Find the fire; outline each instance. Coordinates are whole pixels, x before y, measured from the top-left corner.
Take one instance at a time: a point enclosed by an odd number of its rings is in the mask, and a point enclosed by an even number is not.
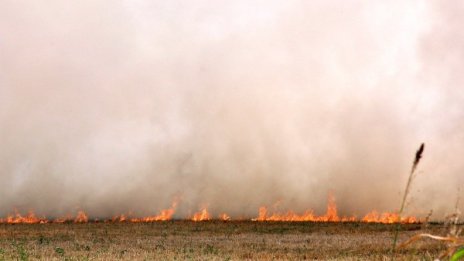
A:
[[[409,216],[400,218],[398,214],[393,212],[388,212],[380,213],[376,211],[371,211],[362,218],[358,220],[355,216],[347,217],[340,217],[338,213],[334,195],[329,195],[326,213],[320,216],[316,215],[312,210],[305,210],[302,214],[298,214],[291,210],[285,212],[271,211],[265,206],[260,207],[256,218],[250,219],[253,221],[265,221],[308,222],[354,222],[377,223],[383,223],[387,224],[396,223],[417,223],[421,222],[418,218]],[[88,214],[81,210],[78,211],[75,216],[69,214],[63,217],[59,217],[54,219],[48,219],[44,217],[38,217],[33,211],[29,211],[26,215],[21,215],[16,209],[14,213],[4,218],[0,218],[0,224],[30,224],[53,223],[76,223],[99,222],[97,219],[89,219]],[[132,214],[121,214],[109,219],[101,220],[104,222],[124,222],[139,223],[158,222],[172,220],[178,204],[178,200],[174,200],[170,208],[160,210],[157,215],[141,217],[133,217]],[[193,221],[207,221],[213,219],[207,208],[205,207],[192,215],[189,219]],[[247,220],[243,218],[233,219],[228,214],[223,213],[218,216],[218,220],[226,221],[235,220]],[[273,209],[277,208],[278,203],[275,203]]]
[[[85,212],[81,211],[78,211],[78,213],[75,219],[74,218],[74,223],[86,223],[88,222],[88,218]]]
[[[151,216],[140,218],[132,218],[131,217],[130,222],[147,222],[164,221],[171,220],[177,206],[177,201],[174,201],[171,207],[172,208],[161,210],[159,215]],[[124,220],[120,219],[120,221],[124,221],[126,220],[124,217]]]
[[[316,216],[312,210],[306,210],[303,214],[299,215],[292,211],[288,211],[284,213],[274,212],[271,215],[266,207],[260,207],[258,217],[251,220],[256,221],[285,221],[292,222],[299,221],[322,222],[341,222],[356,221],[356,217],[339,217],[337,213],[337,207],[335,202],[335,198],[331,195],[329,195],[328,203],[327,208],[326,214],[322,216]]]
[[[44,223],[48,223],[49,221],[45,218],[39,218],[33,213],[35,212],[29,211],[28,215],[22,216],[16,209],[14,215],[9,215],[5,218],[4,219],[0,219],[0,223],[17,224],[22,223],[27,224]]]
[[[191,219],[193,221],[204,221],[211,220],[211,217],[209,213],[205,207],[198,212],[195,213]]]
[[[58,223],[73,222],[74,220],[74,218],[70,215],[68,213],[68,215],[64,217],[60,217],[53,220],[52,222],[54,223]]]
[[[220,215],[219,218],[220,220],[225,221],[229,221],[231,220],[230,216],[225,213],[224,213]]]
[[[417,223],[421,221],[414,217],[403,217],[399,220],[399,214],[387,212],[380,214],[375,211],[370,212],[360,220],[354,216],[348,217],[342,217],[338,216],[337,207],[335,202],[335,198],[333,195],[329,195],[326,214],[319,216],[315,215],[312,210],[307,210],[302,214],[297,214],[291,210],[284,213],[275,212],[269,213],[268,209],[264,206],[259,208],[258,217],[251,220],[254,221],[282,221],[293,222],[298,221],[321,222],[355,222],[378,223],[386,223],[388,224],[401,222],[402,223]]]
[[[111,222],[124,222],[128,220],[127,216],[125,214],[121,214],[121,215],[114,216],[111,220]]]
[[[335,202],[335,198],[331,193],[329,196],[327,208],[327,212],[325,216],[326,221],[336,222],[340,221],[340,218],[338,216],[337,211],[337,207]]]
[[[418,223],[419,221],[417,218],[413,217],[402,217],[400,222],[400,216],[396,213],[392,213],[386,212],[381,214],[374,210],[374,211],[371,212],[365,215],[361,221],[363,222],[372,223],[384,223],[389,224],[401,222],[402,223]]]

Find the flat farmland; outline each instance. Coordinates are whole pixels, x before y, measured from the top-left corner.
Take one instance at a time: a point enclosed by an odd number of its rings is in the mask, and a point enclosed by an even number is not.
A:
[[[276,222],[231,221],[209,221],[203,222],[181,221],[168,221],[164,222],[142,223],[30,224],[0,224],[0,260],[143,260],[389,260],[392,237],[397,225],[362,223],[357,222],[349,223]],[[443,244],[430,240],[422,240],[398,251],[396,260],[431,260],[446,248]],[[446,231],[443,225],[437,224],[424,228],[419,224],[403,224],[400,229],[399,243],[418,233],[426,232],[443,235]]]

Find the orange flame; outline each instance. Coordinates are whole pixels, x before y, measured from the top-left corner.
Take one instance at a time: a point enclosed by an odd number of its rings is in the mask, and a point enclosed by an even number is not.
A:
[[[48,220],[44,218],[39,218],[33,213],[35,212],[29,211],[29,212],[26,216],[22,216],[16,209],[14,215],[9,215],[5,218],[4,219],[0,219],[0,223],[18,224],[20,223],[29,224],[44,223],[48,223]]]
[[[224,213],[220,215],[219,218],[220,220],[225,221],[229,221],[231,220],[230,216],[225,213]]]
[[[372,223],[382,223],[389,224],[401,222],[402,223],[418,223],[419,221],[417,218],[409,216],[407,217],[402,217],[400,222],[399,214],[395,213],[391,213],[387,212],[380,214],[376,211],[375,210],[365,215],[361,221],[363,222]]]
[[[386,212],[381,215],[379,215],[375,210],[366,215],[363,219],[359,220],[354,216],[348,217],[338,217],[337,207],[335,202],[335,198],[333,195],[329,195],[327,209],[326,214],[322,216],[316,216],[312,210],[306,210],[302,215],[297,214],[292,211],[288,211],[284,213],[277,212],[270,214],[267,208],[263,206],[259,208],[258,218],[251,219],[254,221],[282,221],[293,222],[298,221],[321,222],[364,222],[387,223],[396,223],[400,222],[405,223],[417,223],[421,221],[414,217],[404,217],[399,220],[398,214],[394,213],[390,213]]]
[[[198,212],[195,213],[191,219],[193,221],[204,221],[211,220],[211,217],[209,213],[205,207]]]
[[[376,211],[372,211],[365,215],[362,219],[358,219],[354,216],[348,217],[339,217],[334,196],[329,195],[326,213],[321,216],[315,215],[312,210],[307,210],[302,214],[297,214],[290,210],[286,212],[271,212],[264,206],[260,207],[256,218],[250,220],[255,221],[280,221],[295,222],[299,221],[320,222],[355,222],[378,223],[384,223],[388,224],[395,223],[420,223],[419,219],[411,216],[399,218],[399,214],[387,212],[381,213]],[[34,212],[29,211],[27,215],[22,215],[15,209],[14,214],[7,215],[7,218],[0,218],[0,223],[15,224],[60,223],[70,222],[79,223],[85,223],[89,222],[88,215],[83,211],[78,211],[75,217],[71,215],[54,219],[41,218],[36,216]],[[123,214],[102,221],[107,222],[127,222],[140,223],[164,221],[171,220],[176,210],[178,202],[175,199],[170,208],[161,210],[158,215],[142,217],[130,217],[131,213],[127,215]],[[195,221],[207,221],[213,219],[206,207],[193,214],[190,220]],[[228,214],[223,213],[217,217],[219,220],[228,221],[233,219]],[[91,222],[98,222],[98,219],[92,219]],[[275,203],[273,209],[277,208],[278,203]],[[246,220],[242,218],[233,220]]]
[[[335,201],[335,197],[331,194],[329,194],[327,209],[327,212],[325,216],[327,222],[328,221],[332,222],[336,222],[340,221],[340,218],[338,216],[337,211],[337,207]]]
[[[172,208],[161,210],[159,215],[151,216],[140,218],[132,218],[131,217],[130,222],[147,222],[164,221],[171,220],[177,206],[177,201],[174,201],[171,207]],[[119,219],[121,220],[119,221],[125,221],[125,217],[124,220]]]
[[[127,221],[127,216],[123,214],[116,216],[114,216],[111,220],[111,222],[123,222]],[[110,221],[105,221],[108,222]]]
[[[88,222],[88,218],[85,212],[81,211],[78,211],[78,213],[75,219],[74,220],[75,223],[86,223]]]
[[[68,213],[68,215],[64,217],[60,217],[53,220],[53,223],[58,223],[73,222],[74,218],[70,215]]]
[[[266,207],[260,207],[258,217],[251,220],[256,221],[292,221],[290,222],[299,221],[324,222],[340,222],[355,221],[355,217],[346,217],[340,218],[337,213],[337,209],[335,199],[332,195],[329,195],[327,210],[326,214],[322,216],[316,216],[312,210],[307,210],[301,215],[296,214],[292,210],[285,213],[273,213],[270,215],[268,215],[268,211]]]

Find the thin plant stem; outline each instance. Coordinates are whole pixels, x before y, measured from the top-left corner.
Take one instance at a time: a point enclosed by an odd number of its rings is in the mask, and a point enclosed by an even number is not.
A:
[[[399,219],[396,225],[395,233],[394,235],[392,248],[391,253],[391,260],[394,260],[395,256],[395,251],[401,224],[401,217],[405,207],[406,201],[408,195],[415,171],[424,151],[424,143],[422,143],[420,147],[417,151],[415,157],[408,179],[405,190],[403,196],[400,208],[398,213],[398,217]]]

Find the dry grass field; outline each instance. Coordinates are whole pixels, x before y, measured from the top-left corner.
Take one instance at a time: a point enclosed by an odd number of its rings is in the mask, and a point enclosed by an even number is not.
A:
[[[200,222],[182,221],[169,221],[167,222],[141,223],[34,224],[0,225],[0,260],[165,260],[374,260],[386,260],[390,258],[389,250],[396,225],[357,223],[260,222],[242,221],[227,222],[217,221]],[[423,240],[398,251],[397,260],[431,260],[446,247],[434,241]],[[399,237],[400,242],[419,232],[445,233],[442,225],[432,225],[424,231],[419,224],[402,225]]]

